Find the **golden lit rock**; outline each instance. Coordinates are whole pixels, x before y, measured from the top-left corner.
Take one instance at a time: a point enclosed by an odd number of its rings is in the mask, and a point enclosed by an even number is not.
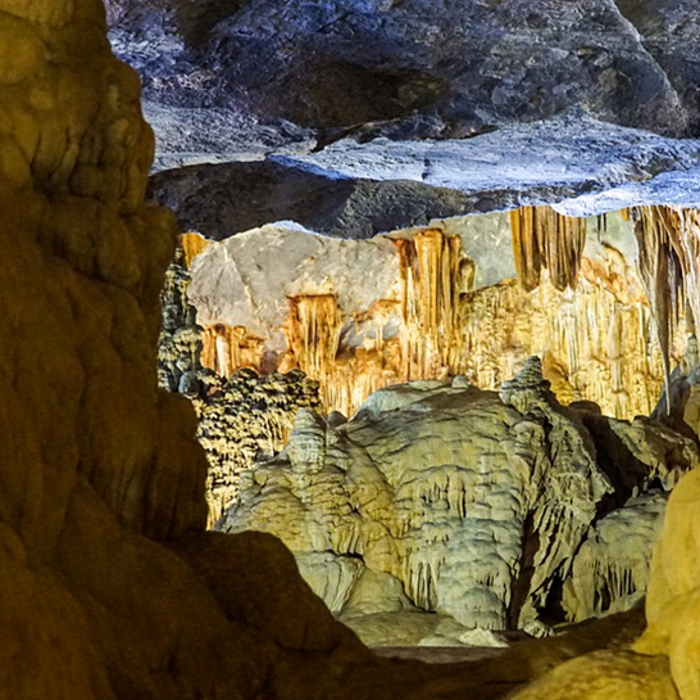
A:
[[[144,190],[153,153],[153,135],[140,114],[138,76],[112,56],[106,36],[104,9],[98,1],[0,0],[0,243],[5,251],[0,262],[0,591],[0,696],[21,700],[29,698],[98,700],[257,696],[268,665],[285,655],[269,617],[256,625],[241,617],[233,622],[185,560],[157,543],[205,528],[207,459],[195,439],[196,419],[188,400],[156,389],[156,344],[161,324],[159,293],[176,244],[175,218],[169,212],[144,204]],[[324,613],[319,603],[298,580],[295,604],[302,629]],[[325,613],[339,650],[358,648],[354,639]],[[279,548],[268,547],[268,560],[285,559]],[[296,672],[280,668],[279,687]],[[283,642],[292,648],[300,638],[288,635]]]
[[[397,232],[365,241],[342,241],[272,225],[208,246],[204,254],[195,258],[189,295],[204,329],[202,363],[227,378],[240,366],[262,371],[300,369],[319,382],[324,408],[352,416],[370,393],[395,382],[463,375],[480,388],[493,389],[517,371],[530,354],[541,355],[545,373],[562,403],[585,400],[597,403],[605,414],[626,418],[649,413],[656,404],[663,382],[663,364],[650,309],[636,275],[619,251],[604,243],[598,260],[579,256],[585,235],[583,220],[571,220],[546,208],[524,209],[512,216],[515,237],[529,231],[552,251],[560,237],[565,237],[572,252],[564,259],[553,258],[537,277],[538,284],[528,292],[512,280],[474,290],[475,263],[464,255],[459,236],[439,228]],[[295,249],[291,260],[272,256],[284,240],[288,250]],[[675,359],[682,354],[684,339],[679,331],[670,355]]]
[[[634,647],[638,652],[648,654],[663,654],[669,657],[671,673],[682,700],[690,700],[700,695],[700,674],[698,636],[698,627],[700,623],[700,568],[697,557],[700,510],[700,471],[695,469],[684,477],[673,492],[669,501],[662,537],[654,555],[646,607],[648,628]]]
[[[563,291],[568,287],[575,289],[577,285],[578,275],[586,239],[586,219],[563,216],[547,206],[525,206],[510,212],[514,258],[519,281],[527,291],[532,291],[539,283],[542,269],[549,270],[549,277],[556,290]]]
[[[627,652],[598,652],[594,654],[580,657],[564,663],[529,685],[526,689],[512,695],[513,700],[599,700],[680,700],[668,671],[668,662],[662,657],[649,657]]]

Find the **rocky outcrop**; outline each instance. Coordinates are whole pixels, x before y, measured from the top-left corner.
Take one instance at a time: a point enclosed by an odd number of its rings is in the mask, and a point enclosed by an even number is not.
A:
[[[475,198],[451,190],[428,186],[422,183],[400,181],[381,183],[368,178],[349,178],[335,179],[324,174],[269,160],[261,161],[196,165],[156,173],[149,181],[149,197],[176,212],[184,230],[196,230],[215,240],[221,240],[241,232],[279,221],[294,221],[309,229],[334,237],[357,239],[371,238],[375,233],[428,224],[432,219],[460,215],[470,210]]]
[[[697,85],[700,80],[700,55],[697,50],[700,43],[700,24],[694,4],[686,0],[616,0],[620,10],[629,21],[633,23],[641,35],[645,47],[665,72],[678,95],[688,116],[690,132],[697,133],[700,126],[700,103],[697,93]]]
[[[230,152],[231,137],[214,150],[217,160],[228,157],[239,162],[194,165],[158,173],[150,179],[149,196],[177,213],[185,230],[198,230],[209,238],[220,239],[275,221],[292,220],[321,233],[344,238],[367,238],[375,234],[427,223],[432,219],[512,208],[521,204],[555,202],[580,194],[607,192],[609,199],[591,200],[580,213],[590,215],[643,203],[660,204],[686,196],[686,207],[699,202],[683,172],[697,163],[699,148],[697,142],[672,140],[636,130],[613,127],[587,118],[556,118],[533,125],[512,125],[468,141],[453,140],[447,143],[379,142],[359,145],[349,139],[337,142],[318,154],[278,152],[262,161],[247,162],[254,156]],[[668,181],[662,190],[652,178],[668,169]],[[159,146],[161,160],[171,158],[167,151],[177,144]],[[630,191],[608,192],[621,184]],[[211,127],[216,135],[223,129],[217,124]],[[209,127],[193,126],[195,134]]]
[[[583,611],[600,614],[634,602],[634,594],[642,592],[653,539],[639,499],[620,511],[609,510],[661,483],[669,489],[683,470],[697,464],[696,444],[658,426],[612,421],[607,428],[623,442],[622,457],[638,465],[637,472],[604,459],[610,452],[598,454],[599,437],[585,429],[586,414],[561,408],[542,379],[540,361],[533,357],[514,380],[504,383],[498,396],[458,382],[410,384],[376,392],[353,420],[333,428],[308,410],[299,412],[287,448],[279,455],[243,475],[239,504],[231,508],[221,527],[227,531],[253,529],[276,533],[301,559],[303,571],[314,560],[309,579],[336,609],[368,587],[368,571],[381,579],[371,584],[376,596],[374,612],[417,608],[450,616],[467,628],[538,630],[561,604],[561,590],[573,618]],[[620,538],[637,537],[645,545],[626,566],[635,571],[618,586],[585,588],[585,595],[602,596],[595,604],[581,599],[585,577],[606,576],[600,571],[612,568]],[[616,490],[617,468],[623,471],[628,483]],[[346,567],[347,557],[362,560],[362,566]],[[401,588],[409,600],[401,603]]]
[[[697,551],[698,503],[700,496],[700,472],[694,470],[683,479],[671,496],[660,543],[655,553],[646,607],[648,629],[635,646],[637,651],[647,654],[663,654],[668,656],[674,682],[683,700],[695,697],[700,691],[700,675],[697,664],[698,594],[698,561],[695,555]]]
[[[639,204],[663,204],[671,202],[690,207],[700,203],[692,184],[697,175],[687,171],[697,166],[699,147],[696,141],[668,139],[642,131],[613,126],[579,115],[569,115],[527,125],[512,124],[470,140],[393,142],[383,139],[361,144],[346,138],[316,153],[309,153],[311,146],[285,149],[270,143],[254,155],[255,136],[241,124],[234,128],[243,133],[242,144],[218,122],[209,127],[200,122],[189,128],[195,134],[221,135],[221,143],[201,144],[199,156],[191,152],[197,146],[166,139],[159,144],[160,170],[171,160],[206,163],[160,173],[151,179],[149,194],[154,200],[171,207],[181,217],[184,227],[218,239],[274,221],[290,219],[329,235],[358,238],[426,222],[432,218],[513,208],[523,204],[559,203],[562,214],[592,215]],[[260,160],[266,154],[272,154],[262,162],[219,162]],[[586,194],[581,202],[564,200]],[[155,122],[167,121],[162,114]]]
[[[279,453],[284,447],[292,430],[295,415],[301,409],[320,409],[317,384],[296,369],[284,374],[274,372],[260,376],[253,370],[241,369],[227,381],[207,381],[207,390],[194,395],[190,394],[198,420],[196,436],[206,453],[209,464],[206,489],[210,524],[219,520],[238,495],[239,477],[254,461]]]
[[[262,455],[275,455],[284,447],[292,427],[294,416],[299,408],[321,409],[318,393],[318,382],[311,380],[300,370],[292,370],[284,374],[274,371],[278,363],[263,352],[260,356],[260,343],[252,342],[252,348],[240,346],[244,336],[237,328],[227,330],[220,326],[206,329],[196,324],[196,309],[188,302],[187,293],[191,280],[189,266],[195,257],[207,247],[208,241],[194,233],[181,236],[174,259],[168,267],[161,297],[163,324],[158,343],[158,362],[159,384],[162,389],[186,396],[193,404],[197,419],[196,437],[205,450],[209,465],[206,487],[209,524],[216,522],[238,494],[238,475]],[[251,363],[266,372],[261,376],[250,367]],[[224,352],[218,351],[224,344],[227,350],[223,365]]]
[[[567,662],[546,674],[526,689],[514,695],[517,700],[530,700],[534,698],[604,698],[611,687],[623,697],[641,700],[651,697],[667,700],[691,700],[700,694],[700,674],[698,670],[698,578],[697,537],[700,494],[700,472],[696,468],[683,477],[670,496],[662,534],[653,557],[646,605],[647,629],[634,646],[635,653],[596,653]]]
[[[206,460],[194,437],[195,417],[185,398],[156,390],[156,344],[161,324],[159,293],[176,242],[174,217],[166,211],[143,204],[143,195],[153,149],[153,135],[140,116],[138,77],[110,54],[103,9],[99,2],[0,2],[0,7],[0,238],[5,251],[0,267],[0,433],[0,695],[9,698],[116,700],[210,697],[253,698],[262,692],[309,696],[309,688],[284,688],[295,672],[283,659],[313,651],[314,663],[337,652],[343,659],[368,659],[351,634],[336,624],[297,576],[288,553],[278,542],[247,537],[220,546],[219,563],[246,555],[258,562],[249,575],[273,580],[281,571],[294,595],[294,616],[256,612],[257,603],[231,610],[233,601],[208,587],[194,560],[185,550],[171,551],[161,543],[193,536],[204,547]],[[265,597],[283,608],[289,602],[271,591]],[[288,619],[296,634],[277,626],[280,619]],[[321,681],[318,698],[333,694]],[[296,657],[293,666],[299,671],[305,663]]]
[[[562,606],[570,620],[580,621],[610,613],[627,610],[643,599],[649,584],[651,554],[659,537],[665,511],[667,495],[656,490],[640,496],[633,497],[620,508],[612,511],[601,518],[590,530],[575,557],[570,576],[564,584]]]

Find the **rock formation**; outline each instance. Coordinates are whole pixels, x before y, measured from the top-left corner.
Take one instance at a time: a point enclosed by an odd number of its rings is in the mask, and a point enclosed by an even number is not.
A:
[[[696,87],[700,78],[698,71],[698,40],[700,27],[693,3],[682,0],[618,0],[617,5],[624,16],[633,23],[641,35],[643,44],[668,76],[681,101],[688,116],[689,128],[696,135],[700,126],[700,103],[698,99]]]
[[[375,577],[375,612],[396,609],[397,591],[404,591],[413,607],[450,616],[467,628],[536,630],[560,606],[575,620],[629,606],[643,594],[655,534],[664,501],[655,489],[671,489],[682,472],[698,463],[696,443],[641,418],[629,423],[560,407],[542,377],[540,359],[531,357],[515,380],[503,383],[499,395],[478,390],[458,378],[451,383],[411,383],[375,392],[352,421],[333,427],[309,411],[299,411],[287,448],[275,458],[258,463],[242,480],[239,503],[231,508],[222,527],[225,531],[260,530],[278,535],[295,553],[311,584],[338,612],[368,576]],[[635,537],[641,548],[624,559],[618,550]]]
[[[669,656],[673,680],[683,699],[695,697],[700,691],[700,674],[697,663],[698,585],[696,548],[699,489],[699,472],[695,470],[682,480],[670,499],[662,537],[655,555],[646,608],[648,628],[644,635],[637,643],[635,648],[642,653],[661,653]]]
[[[475,133],[489,118],[533,121],[581,104],[605,120],[676,134],[686,128],[687,114],[666,73],[644,48],[640,36],[612,0],[568,3],[565,7],[551,0],[523,4],[515,0],[495,5],[447,2],[436,5],[420,1],[355,3],[343,0],[305,5],[296,2],[216,3],[213,8],[193,12],[186,3],[175,0],[161,3],[148,14],[131,0],[110,1],[118,50],[143,71],[148,99],[189,107],[233,105],[237,99],[262,114],[316,127],[348,127],[369,122],[386,122],[405,136],[422,131],[434,135]],[[169,60],[157,59],[152,45],[165,49]]]
[[[0,695],[9,698],[85,699],[218,697],[253,698],[261,693],[329,697],[332,672],[312,690],[298,679],[305,661],[295,658],[293,671],[284,661],[305,649],[317,658],[368,658],[350,634],[336,624],[296,575],[294,563],[278,542],[254,535],[218,540],[204,534],[206,460],[194,437],[195,417],[185,398],[156,390],[155,348],[161,322],[158,300],[165,270],[175,248],[175,223],[169,212],[144,205],[143,194],[153,148],[152,134],[140,116],[138,78],[110,54],[102,5],[94,1],[25,3],[3,0],[0,5],[0,230],[5,250],[0,268],[0,377],[2,444],[0,455]],[[286,578],[286,590],[263,594],[265,583],[250,585],[245,604],[234,603],[239,594],[208,588],[202,568],[182,540],[186,535],[193,548],[210,550],[212,562],[257,561],[249,576],[262,582]],[[279,615],[274,606],[286,607],[285,595],[293,596],[294,607]]]
[[[260,698],[498,698],[572,656],[619,643],[619,628],[607,625],[507,651],[502,658],[447,668],[378,660],[338,623],[298,577],[292,557],[274,538],[255,532],[235,537],[205,532],[205,458],[194,438],[195,416],[184,398],[157,391],[156,344],[161,323],[157,297],[176,241],[173,217],[142,202],[153,138],[140,116],[138,80],[109,53],[103,7],[92,0],[78,2],[0,0],[0,233],[4,241],[0,275],[0,379],[2,442],[0,453],[0,695],[10,698],[87,699]],[[692,540],[693,518],[684,511],[696,472],[671,501],[669,525],[652,579],[662,582],[649,608],[652,626],[644,644],[659,657],[613,650],[578,661],[542,681],[566,689],[587,676],[602,679],[591,697],[602,699],[613,679],[632,696],[673,697],[664,654],[670,654],[672,674],[684,700],[697,696],[692,663],[692,571],[671,554]],[[287,452],[303,482],[324,464],[323,422],[304,412],[298,420],[299,449]],[[213,3],[214,11],[194,9],[205,31],[229,3]],[[560,427],[572,446],[580,433],[564,417]],[[192,74],[189,85],[195,93],[206,76]],[[351,566],[340,566],[334,580],[352,575]],[[529,611],[536,596],[528,595],[520,609]],[[665,592],[677,599],[665,613]],[[414,587],[431,597],[418,576]],[[663,620],[678,620],[670,635]],[[513,407],[498,409],[520,421]],[[157,6],[167,19],[169,2]]]
[[[598,259],[582,258],[577,290],[557,291],[548,280],[529,293],[513,280],[474,289],[475,283],[514,273],[502,260],[511,258],[509,251],[493,247],[492,238],[502,236],[507,217],[495,215],[451,220],[430,229],[415,229],[359,241],[336,241],[283,224],[269,225],[208,246],[193,262],[188,297],[203,328],[201,362],[225,378],[242,366],[259,371],[300,369],[319,383],[323,408],[352,416],[371,392],[392,383],[462,374],[480,388],[495,389],[534,352],[544,355],[545,372],[561,401],[589,400],[599,404],[605,413],[626,418],[651,412],[662,385],[663,369],[651,316],[638,280],[620,253],[605,243],[589,253]],[[679,356],[684,338],[677,332],[674,358]],[[556,245],[556,229],[552,230],[550,245]],[[282,263],[278,252],[282,246],[287,252]],[[484,264],[475,266],[471,256]]]
[[[206,491],[210,524],[220,519],[238,494],[239,475],[258,459],[279,453],[286,444],[292,430],[294,418],[300,409],[320,409],[317,383],[309,379],[302,372],[293,370],[285,374],[274,372],[260,376],[254,371],[242,369],[237,372],[227,381],[216,384],[212,382],[206,392],[191,396],[198,420],[196,436],[206,453],[209,463]]]

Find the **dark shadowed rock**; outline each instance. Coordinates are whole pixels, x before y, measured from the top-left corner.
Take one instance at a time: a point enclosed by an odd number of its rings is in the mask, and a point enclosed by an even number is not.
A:
[[[460,110],[468,119],[476,109],[503,119],[531,120],[549,117],[574,105],[585,105],[594,114],[607,120],[676,134],[684,128],[684,118],[676,95],[664,74],[642,46],[637,33],[620,14],[612,0],[563,3],[555,0],[462,3],[456,0],[437,3],[420,0],[349,1],[302,3],[271,0],[252,4],[219,23],[212,33],[207,63],[230,85],[243,86],[254,105],[267,114],[278,112],[300,123],[320,126],[341,125],[392,118],[450,100],[455,94],[467,99]]]
[[[494,122],[538,120],[579,106],[602,120],[677,135],[685,131],[687,118],[676,91],[661,67],[645,48],[635,27],[621,15],[613,0],[459,1],[399,0],[260,1],[226,0],[196,6],[177,0],[163,0],[149,12],[126,0],[111,0],[112,38],[118,53],[142,73],[146,98],[172,106],[240,109],[243,104],[265,119],[283,118],[324,132],[337,127],[357,129],[368,123],[389,123],[388,131],[409,138],[469,136]],[[650,44],[667,46],[660,53],[682,59],[672,26],[651,24]],[[669,59],[663,65],[677,68],[681,77],[685,68]],[[692,37],[695,30],[691,25],[682,37]],[[378,132],[391,136],[383,125]],[[679,77],[681,89],[689,82]]]
[[[644,45],[668,76],[671,83],[677,92],[688,115],[690,133],[698,133],[700,128],[700,13],[697,2],[693,0],[616,0],[621,11],[636,27],[642,36]]]
[[[211,238],[219,240],[239,232],[280,220],[293,220],[309,228],[329,235],[347,238],[368,238],[378,232],[428,223],[430,219],[461,214],[468,210],[474,199],[450,189],[433,187],[410,181],[383,183],[365,179],[335,178],[271,161],[195,165],[158,173],[150,179],[150,197],[165,204],[177,212],[183,230],[197,230]]]
[[[150,180],[149,197],[177,212],[183,230],[196,230],[211,238],[219,239],[275,221],[292,220],[324,234],[348,238],[366,238],[380,232],[427,224],[432,219],[511,208],[523,204],[552,202],[587,193],[586,197],[564,203],[574,215],[587,215],[647,202],[670,201],[683,195],[686,207],[699,203],[691,169],[697,165],[700,142],[672,140],[636,130],[615,127],[585,118],[559,118],[530,125],[512,125],[468,140],[395,142],[384,139],[361,144],[346,138],[317,153],[276,156],[265,161],[203,164],[157,173]],[[656,176],[667,169],[664,181]]]

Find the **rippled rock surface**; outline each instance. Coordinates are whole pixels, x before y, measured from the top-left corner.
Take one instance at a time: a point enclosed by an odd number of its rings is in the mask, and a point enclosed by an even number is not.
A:
[[[467,628],[544,630],[556,617],[564,584],[573,591],[584,576],[596,576],[597,567],[611,567],[614,525],[598,524],[600,535],[594,535],[594,522],[632,497],[660,487],[670,488],[683,471],[698,462],[696,444],[654,424],[608,420],[594,435],[585,427],[587,413],[560,407],[542,376],[539,358],[532,358],[515,379],[504,384],[499,395],[460,383],[420,382],[377,391],[351,421],[333,428],[310,412],[299,412],[287,449],[272,460],[259,463],[242,480],[239,504],[230,509],[222,528],[229,531],[257,529],[277,534],[296,554],[311,583],[338,612],[360,584],[367,590],[365,576],[374,577],[373,612],[416,608],[449,616]],[[616,588],[609,586],[607,602],[588,603],[569,593],[567,601],[573,619],[577,606],[594,615],[614,609],[623,593],[629,597],[647,578],[634,576]],[[607,460],[603,436],[617,435],[625,465]],[[638,569],[647,571],[653,536],[640,535],[647,544],[638,551]],[[586,545],[586,558],[578,561],[579,549],[587,537],[598,543]],[[634,505],[617,518],[629,523]],[[648,528],[645,516],[630,528]],[[403,591],[408,599],[402,602],[396,592]]]

